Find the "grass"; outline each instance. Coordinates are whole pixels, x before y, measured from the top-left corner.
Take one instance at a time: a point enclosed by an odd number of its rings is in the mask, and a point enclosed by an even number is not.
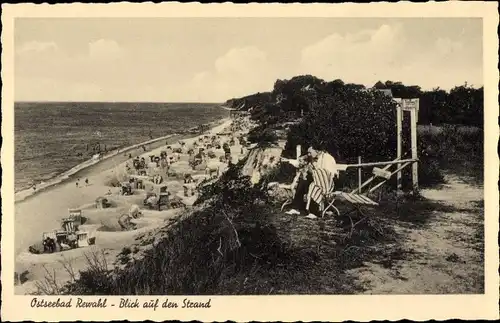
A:
[[[454,127],[451,125],[436,126],[434,125],[418,125],[418,126],[417,130],[419,134],[424,135],[438,135],[445,131],[451,127]],[[483,131],[480,128],[472,126],[459,125],[458,127],[457,125],[457,129],[460,133],[467,134],[473,134]]]
[[[36,282],[35,286],[36,288],[35,295],[55,295],[72,294],[72,290],[73,286],[77,285],[81,288],[80,292],[82,295],[87,294],[90,287],[97,292],[91,295],[105,295],[108,290],[104,287],[105,283],[109,279],[111,271],[108,266],[105,256],[104,251],[99,251],[93,248],[84,255],[86,260],[87,267],[84,271],[76,272],[70,259],[58,260],[71,279],[67,282],[60,282],[55,270],[51,270],[46,266],[44,266],[45,274],[44,280]]]

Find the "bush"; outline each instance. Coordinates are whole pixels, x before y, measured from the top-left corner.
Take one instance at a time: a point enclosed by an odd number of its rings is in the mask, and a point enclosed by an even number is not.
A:
[[[261,192],[258,188],[254,188],[251,183],[250,177],[241,175],[241,171],[247,159],[244,159],[236,164],[230,164],[228,168],[215,183],[207,185],[202,185],[200,188],[200,195],[194,205],[200,205],[206,202],[210,202],[213,207],[221,206],[234,207],[238,208],[244,205],[253,205],[258,200],[266,201],[267,197],[264,192]]]
[[[296,174],[296,168],[292,165],[289,163],[282,163],[280,162],[277,167],[271,170],[270,172],[266,173],[262,180],[264,183],[264,181],[268,183],[271,182],[287,183],[290,184],[295,176]]]
[[[286,149],[289,154],[295,152],[295,146],[299,144],[303,146],[327,151],[340,161],[349,162],[356,162],[358,156],[362,156],[364,160],[377,161],[394,159],[396,152],[396,110],[395,103],[389,98],[382,94],[359,91],[344,87],[323,100],[297,125],[292,127],[288,137]]]
[[[248,141],[251,143],[255,143],[259,145],[260,147],[264,147],[277,144],[278,140],[278,136],[276,134],[273,130],[269,128],[265,128],[264,126],[258,126],[250,131],[248,135]]]
[[[483,182],[484,156],[484,134],[482,129],[462,126],[450,125],[443,125],[440,129],[440,131],[419,133],[419,141],[420,175],[420,180],[423,185],[434,184],[443,181],[438,179],[438,174],[444,170],[453,172],[458,175],[475,178],[479,182]],[[430,179],[433,183],[427,183]]]

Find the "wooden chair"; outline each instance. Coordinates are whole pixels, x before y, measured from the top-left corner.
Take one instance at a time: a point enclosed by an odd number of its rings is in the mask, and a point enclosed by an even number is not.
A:
[[[352,205],[353,209],[346,214],[356,211],[365,217],[361,207],[366,206],[376,206],[379,204],[372,200],[364,194],[360,194],[362,190],[378,178],[383,180],[368,190],[367,193],[371,193],[380,187],[389,180],[392,176],[411,163],[412,162],[406,162],[393,171],[389,171],[392,165],[388,165],[381,169],[376,167],[373,168],[373,176],[367,180],[359,187],[348,193],[347,192],[335,191],[327,197],[329,203],[323,212],[323,216],[327,210],[334,207],[338,214],[341,214],[334,206],[335,201],[342,200]],[[401,160],[398,158],[393,161]]]
[[[313,175],[313,181],[309,186],[307,196],[307,201],[306,210],[309,211],[311,201],[315,201],[319,206],[319,208],[323,218],[327,209],[324,206],[332,197],[334,193],[335,183],[333,174],[327,170],[323,169],[314,169],[312,173]],[[340,215],[339,211],[334,205],[330,203],[329,208],[333,208]]]

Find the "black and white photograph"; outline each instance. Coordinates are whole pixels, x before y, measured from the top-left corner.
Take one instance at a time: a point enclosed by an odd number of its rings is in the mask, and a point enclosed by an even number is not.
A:
[[[13,170],[6,169],[2,152],[3,173],[12,172],[13,209],[9,216],[12,222],[13,275],[1,279],[13,281],[15,295],[29,296],[41,303],[46,296],[121,296],[123,307],[133,307],[132,296],[167,295],[180,306],[196,309],[214,306],[210,297],[190,300],[174,296],[385,295],[485,295],[485,180],[498,182],[498,165],[495,159],[490,177],[485,172],[485,130],[488,120],[485,108],[485,52],[482,17],[240,17],[236,16],[192,17],[91,17],[70,15],[66,17],[16,17],[13,23],[12,106],[1,106],[13,115]],[[493,225],[498,225],[498,210],[490,209]],[[495,135],[493,146],[497,146],[498,125],[489,125]]]

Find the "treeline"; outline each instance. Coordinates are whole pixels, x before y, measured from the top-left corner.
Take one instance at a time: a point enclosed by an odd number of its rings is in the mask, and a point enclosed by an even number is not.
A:
[[[375,84],[372,88],[368,89],[363,85],[355,84],[347,84],[338,79],[328,82],[310,75],[301,75],[288,80],[277,80],[271,92],[258,93],[237,99],[228,100],[226,104],[233,108],[241,108],[245,110],[251,110],[252,114],[258,119],[264,115],[268,118],[292,118],[300,116],[314,108],[314,106],[326,101],[338,91],[349,90],[368,92],[376,90],[385,94],[389,94],[396,98],[420,98],[419,124],[432,124],[436,125],[449,124],[474,126],[483,128],[483,120],[484,94],[483,87],[475,88],[465,84],[446,91],[438,88],[428,91],[424,91],[418,86],[413,85],[409,86],[399,82],[386,81],[385,83],[380,81]]]
[[[394,97],[401,98],[420,98],[419,124],[448,124],[465,125],[483,127],[484,119],[484,92],[483,87],[478,88],[474,88],[466,84],[452,88],[449,92],[438,88],[428,91],[424,91],[418,86],[406,86],[400,82],[394,82],[388,81],[384,83],[378,82],[374,87],[378,89],[390,89]]]

